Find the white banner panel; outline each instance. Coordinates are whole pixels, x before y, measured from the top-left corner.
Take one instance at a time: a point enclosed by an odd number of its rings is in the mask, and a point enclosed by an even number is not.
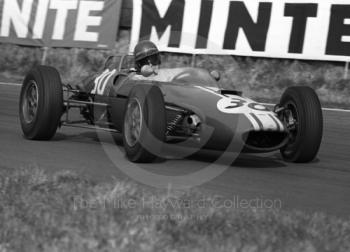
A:
[[[350,61],[350,0],[271,0],[267,1],[249,0],[240,1],[234,0],[134,0],[132,33],[130,51],[131,53],[138,40],[149,39],[158,45],[161,51],[201,54],[234,55],[315,60]]]
[[[0,42],[34,46],[57,47],[81,47],[101,49],[113,49],[115,45],[115,41],[118,28],[121,5],[121,0],[0,0]]]

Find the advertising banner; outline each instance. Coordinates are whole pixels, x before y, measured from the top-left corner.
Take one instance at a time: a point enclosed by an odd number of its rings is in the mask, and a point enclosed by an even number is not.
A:
[[[119,21],[121,5],[121,0],[0,0],[0,42],[12,43],[23,45],[49,47],[79,47],[103,49],[113,48],[115,44],[117,31],[119,26]]]
[[[132,35],[130,49],[131,53],[138,40],[149,39],[159,45],[161,51],[201,54],[234,55],[315,60],[350,61],[350,0],[267,0],[263,1],[253,0],[143,0],[133,0],[133,16]]]

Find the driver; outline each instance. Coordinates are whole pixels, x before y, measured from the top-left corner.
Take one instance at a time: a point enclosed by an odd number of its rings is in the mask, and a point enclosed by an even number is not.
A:
[[[148,40],[143,40],[136,45],[134,49],[134,58],[135,72],[129,74],[129,78],[135,80],[146,80],[163,81],[165,82],[170,81],[177,75],[183,71],[182,69],[163,69],[159,72],[160,64],[161,64],[160,53],[156,45],[152,42]],[[95,79],[102,74],[100,73],[94,75],[89,77],[81,83],[77,84],[76,88],[81,92],[76,95],[73,95],[73,98],[82,99],[93,90],[96,84]],[[115,67],[112,63],[111,68]]]
[[[158,73],[160,63],[161,63],[159,51],[157,47],[153,42],[146,40],[139,42],[136,46],[134,50],[134,60],[135,68],[136,72],[133,73],[129,76],[133,79],[141,79],[146,78],[141,75],[141,71],[144,66],[149,66],[150,68],[148,69],[149,75],[146,76],[148,77],[156,76]],[[76,88],[82,92],[72,97],[78,99],[82,97],[85,98],[85,94],[89,94],[93,90],[95,86],[95,79],[102,73],[100,73],[90,76],[81,83],[77,84]],[[113,63],[111,67],[113,68]]]
[[[150,66],[153,71],[153,73],[151,74],[157,75],[158,73],[159,67],[161,63],[159,51],[157,47],[153,42],[146,40],[142,41],[140,41],[135,47],[134,51],[134,55],[136,74],[140,74],[143,67],[146,66]]]
[[[160,53],[156,45],[152,42],[148,40],[143,40],[138,43],[135,47],[134,51],[135,69],[137,71],[130,75],[130,79],[137,80],[141,80],[160,81],[167,82],[171,81],[174,77],[183,71],[181,68],[175,69],[160,69],[161,61],[160,57]]]

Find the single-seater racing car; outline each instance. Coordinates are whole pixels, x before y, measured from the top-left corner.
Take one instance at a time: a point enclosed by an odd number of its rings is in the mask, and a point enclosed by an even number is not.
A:
[[[290,86],[283,94],[278,105],[273,110],[244,96],[241,91],[221,89],[218,84],[219,74],[206,69],[191,67],[160,69],[156,75],[151,76],[153,69],[145,67],[138,75],[133,69],[134,55],[112,56],[107,59],[104,70],[89,79],[93,89],[87,93],[68,84],[62,84],[59,73],[55,68],[47,66],[37,66],[27,74],[23,82],[20,96],[19,115],[22,129],[25,137],[31,140],[48,140],[52,138],[59,127],[79,127],[114,132],[122,134],[127,158],[133,162],[152,162],[157,156],[161,156],[163,146],[179,145],[189,142],[200,149],[204,148],[224,151],[231,146],[242,146],[235,151],[262,153],[279,150],[284,160],[291,162],[310,162],[316,157],[321,143],[323,123],[321,105],[314,90],[306,86]],[[70,116],[74,109],[78,109],[81,118],[73,121]]]

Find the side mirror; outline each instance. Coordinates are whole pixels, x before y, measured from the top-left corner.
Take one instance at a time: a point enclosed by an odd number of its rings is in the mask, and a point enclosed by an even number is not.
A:
[[[214,70],[210,72],[210,75],[217,81],[219,81],[221,78],[221,74],[216,70]]]
[[[153,68],[149,65],[144,65],[143,67],[142,65],[141,72],[142,76],[147,77],[148,77],[155,73]]]

